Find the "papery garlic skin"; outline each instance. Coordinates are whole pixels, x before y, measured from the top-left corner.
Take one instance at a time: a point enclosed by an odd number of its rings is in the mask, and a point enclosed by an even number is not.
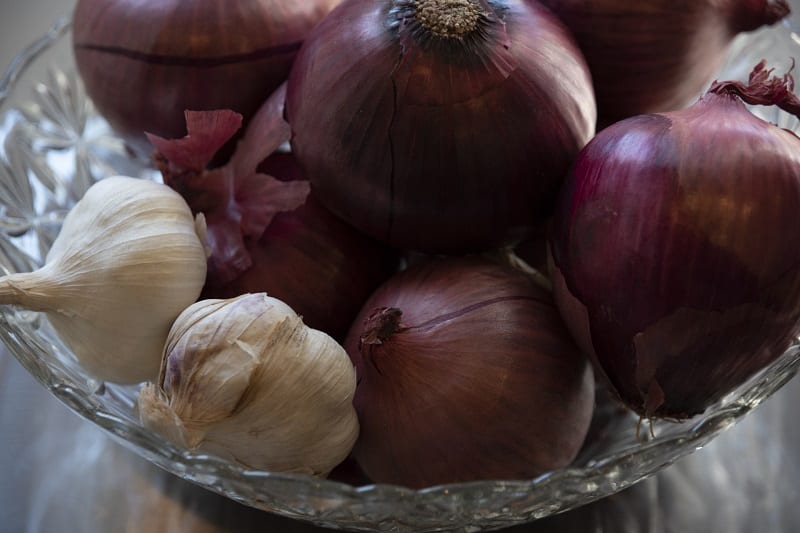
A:
[[[202,219],[196,221],[182,197],[165,185],[137,178],[116,176],[104,179],[93,185],[67,215],[61,230],[46,257],[44,266],[36,272],[13,274],[0,279],[0,303],[17,305],[36,311],[43,311],[61,339],[75,355],[81,367],[92,377],[118,383],[136,383],[154,379],[158,374],[164,344],[173,321],[187,307],[197,300],[205,280],[207,259],[202,237]]]
[[[158,384],[148,384],[141,391],[138,402],[140,418],[145,427],[162,435],[184,449],[199,450],[236,461],[250,468],[282,472],[294,472],[324,477],[349,454],[358,436],[359,423],[352,403],[356,386],[355,369],[343,348],[327,334],[304,325],[301,319],[286,303],[258,292],[226,300],[203,300],[186,309],[176,321],[169,335]]]

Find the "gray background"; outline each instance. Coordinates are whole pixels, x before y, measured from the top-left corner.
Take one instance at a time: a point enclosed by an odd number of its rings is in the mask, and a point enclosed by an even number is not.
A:
[[[22,46],[44,33],[56,18],[69,12],[75,4],[75,0],[0,0],[0,68],[5,69]]]

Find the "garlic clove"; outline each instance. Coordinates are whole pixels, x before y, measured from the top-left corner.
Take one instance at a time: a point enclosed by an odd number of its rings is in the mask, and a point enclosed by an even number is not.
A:
[[[142,424],[183,448],[202,451],[232,459],[251,468],[324,476],[347,457],[357,439],[359,424],[352,402],[356,385],[355,369],[343,348],[325,333],[307,327],[291,308],[279,300],[258,292],[226,300],[203,300],[187,308],[174,323],[165,348],[158,384],[144,387],[139,399],[139,411]]]

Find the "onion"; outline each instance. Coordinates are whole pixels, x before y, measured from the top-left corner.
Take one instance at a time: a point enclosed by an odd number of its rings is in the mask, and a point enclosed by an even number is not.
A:
[[[418,488],[443,483],[489,479],[531,478],[543,472],[570,464],[582,445],[592,417],[595,384],[588,359],[577,350],[561,320],[550,295],[521,272],[485,259],[471,257],[434,260],[414,265],[386,282],[367,302],[344,343],[357,368],[358,384],[354,401],[361,425],[361,433],[352,453],[367,476],[375,481]]]
[[[335,338],[342,339],[363,304],[374,290],[397,270],[398,259],[395,253],[349,226],[322,207],[312,191],[304,204],[293,210],[277,214],[259,239],[245,239],[245,245],[252,259],[252,265],[237,277],[226,283],[211,278],[202,292],[207,298],[228,298],[248,292],[267,292],[272,296],[289,304],[309,326],[325,331]],[[259,167],[261,171],[283,180],[302,180],[302,175],[292,155],[277,153],[270,157]]]
[[[189,134],[182,139],[168,140],[152,135],[148,136],[159,151],[156,156],[166,183],[182,194],[194,212],[202,212],[208,221],[207,241],[211,251],[203,298],[230,298],[246,293],[266,292],[288,304],[309,325],[341,340],[364,302],[375,288],[397,270],[398,259],[395,253],[347,225],[320,206],[309,190],[291,154],[271,153],[288,140],[289,130],[282,117],[285,88],[284,84],[262,107],[254,117],[229,162],[221,168],[205,170],[217,149],[227,141],[240,125],[229,110],[189,113]]]
[[[624,118],[643,113],[676,110],[691,104],[708,85],[724,59],[730,43],[737,34],[774,23],[790,13],[786,0],[573,0],[540,0],[556,13],[574,34],[589,65],[593,79],[601,125],[610,124]]]
[[[551,13],[537,3],[519,0],[351,0],[340,5],[313,30],[299,52],[289,80],[286,110],[293,131],[292,148],[322,202],[336,214],[368,234],[397,247],[432,253],[454,253],[492,248],[520,239],[531,226],[548,216],[567,167],[594,132],[595,108],[588,70],[572,38]]]
[[[166,137],[176,137],[183,133],[183,110],[233,109],[248,119],[265,99],[287,78],[294,57],[307,33],[340,0],[244,0],[235,2],[163,0],[78,0],[73,17],[73,45],[77,66],[89,95],[99,110],[120,133],[142,138],[144,130]]]
[[[703,98],[686,110],[628,118],[604,130],[582,151],[565,185],[555,217],[551,245],[555,299],[579,345],[592,356],[622,401],[644,417],[682,419],[698,414],[781,354],[797,332],[800,315],[800,224],[800,140],[795,134],[755,117],[742,103],[776,105],[800,116],[800,101],[792,94],[793,78],[771,78],[763,62],[753,70],[749,83],[716,82]]]

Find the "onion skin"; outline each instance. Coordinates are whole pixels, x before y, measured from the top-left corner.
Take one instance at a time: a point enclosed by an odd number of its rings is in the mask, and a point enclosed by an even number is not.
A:
[[[574,34],[590,67],[596,92],[600,128],[633,115],[681,109],[694,102],[708,85],[724,60],[730,43],[737,34],[775,23],[789,13],[789,7],[785,0],[540,0],[552,9]]]
[[[568,465],[580,449],[591,421],[594,401],[594,379],[588,359],[574,346],[548,292],[535,285],[527,276],[511,268],[478,258],[452,258],[419,263],[389,280],[370,299],[348,335],[345,346],[355,364],[359,382],[354,401],[361,425],[361,435],[352,453],[370,480],[418,488],[445,483],[477,480],[531,478],[546,471]]]
[[[738,97],[745,92],[748,103],[775,104],[800,114],[800,102],[792,94],[792,78],[768,80],[763,63],[754,70],[749,86],[727,82],[716,84],[698,103],[686,110],[630,118],[601,131],[582,152],[566,182],[555,217],[550,243],[555,299],[578,344],[596,363],[622,401],[643,417],[682,419],[698,414],[782,354],[797,333],[800,316],[800,252],[797,214],[800,210],[800,139],[794,134],[754,117]]]
[[[299,53],[288,83],[286,112],[293,131],[292,148],[321,201],[333,212],[366,233],[393,246],[428,253],[460,253],[491,248],[514,242],[550,213],[557,191],[571,161],[594,132],[596,110],[587,68],[569,33],[549,11],[536,3],[517,0],[474,0],[487,15],[481,34],[450,40],[433,36],[413,19],[413,4],[407,0],[351,0],[339,6],[312,31]]]
[[[343,339],[360,308],[374,290],[397,270],[399,260],[396,253],[350,227],[321,206],[312,192],[301,207],[277,214],[258,239],[245,239],[245,246],[252,259],[252,265],[232,280],[222,283],[210,279],[203,291],[203,298],[228,298],[249,292],[266,292],[271,296],[288,303],[310,327],[324,331],[339,340]],[[304,179],[292,154],[275,153],[259,166],[259,171],[285,181],[298,181]]]
[[[339,0],[246,0],[234,2],[163,0],[78,0],[73,17],[73,45],[77,66],[88,93],[98,109],[120,133],[139,139],[145,130],[163,137],[178,137],[184,133],[183,110],[233,109],[248,119],[268,96],[287,78],[294,57],[307,33]]]

